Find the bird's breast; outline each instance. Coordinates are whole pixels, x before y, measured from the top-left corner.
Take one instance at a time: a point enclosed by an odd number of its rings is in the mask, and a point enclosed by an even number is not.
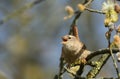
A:
[[[78,52],[70,49],[63,48],[65,49],[63,49],[64,51],[64,59],[67,61],[65,62],[72,63],[77,59],[78,55],[75,53]]]

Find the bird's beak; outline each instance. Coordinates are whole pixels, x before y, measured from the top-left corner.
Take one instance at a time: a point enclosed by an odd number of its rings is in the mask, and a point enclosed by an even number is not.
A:
[[[62,39],[62,40],[61,44],[65,44],[68,40],[67,38],[63,36]]]

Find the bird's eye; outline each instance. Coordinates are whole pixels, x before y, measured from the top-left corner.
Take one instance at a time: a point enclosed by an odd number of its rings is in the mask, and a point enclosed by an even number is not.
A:
[[[71,39],[70,35],[68,38],[69,39]]]

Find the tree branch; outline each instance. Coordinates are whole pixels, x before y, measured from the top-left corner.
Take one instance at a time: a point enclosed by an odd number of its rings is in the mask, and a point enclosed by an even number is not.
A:
[[[103,66],[106,62],[107,60],[110,56],[110,54],[108,53],[103,55],[102,55],[100,59],[94,63],[96,63],[96,64],[89,72],[87,75],[87,79],[91,78],[95,78],[96,76],[99,72]]]
[[[94,57],[98,55],[110,53],[110,50],[109,48],[103,48],[105,49],[100,49],[96,51],[94,51],[85,59],[88,61]],[[113,52],[114,53],[120,52],[119,51],[119,49],[118,48],[115,48],[111,49]]]
[[[104,65],[107,61],[110,56],[110,50],[109,48],[105,48],[107,49],[101,49],[90,54],[87,58],[87,60],[89,60],[95,56],[102,54],[105,54],[103,55],[102,55],[100,59],[94,63],[96,63],[96,64],[89,72],[87,75],[87,78],[95,78],[96,76]],[[111,49],[113,51],[113,53],[116,53],[120,50],[118,49]]]

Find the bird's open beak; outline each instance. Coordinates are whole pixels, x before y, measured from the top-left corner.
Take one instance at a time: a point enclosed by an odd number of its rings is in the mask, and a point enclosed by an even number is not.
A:
[[[67,38],[63,36],[62,39],[62,40],[61,44],[65,44],[68,40]]]

